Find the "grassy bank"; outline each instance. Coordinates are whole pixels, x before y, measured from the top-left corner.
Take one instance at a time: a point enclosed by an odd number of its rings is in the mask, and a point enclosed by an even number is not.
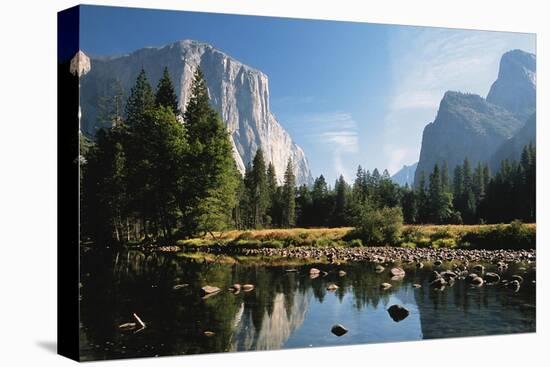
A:
[[[510,224],[484,225],[404,225],[397,242],[386,244],[391,246],[445,248],[473,248],[496,249],[524,249],[535,248],[536,230],[536,225],[514,222]],[[353,227],[346,227],[342,228],[310,228],[274,229],[239,231],[235,230],[192,239],[178,241],[177,245],[189,248],[199,248],[213,246],[226,246],[237,249],[301,247],[321,247],[338,246],[353,247],[370,246],[356,237]]]

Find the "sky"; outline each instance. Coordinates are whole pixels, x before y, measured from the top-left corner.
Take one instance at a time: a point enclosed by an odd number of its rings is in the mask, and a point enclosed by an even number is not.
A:
[[[313,20],[109,7],[82,6],[80,18],[80,48],[93,57],[125,54],[143,47],[162,46],[182,39],[192,39],[206,42],[240,61],[265,73],[269,79],[271,110],[296,143],[305,151],[314,178],[322,174],[331,182],[341,174],[349,181],[353,180],[358,165],[368,169],[387,169],[392,175],[403,166],[418,162],[423,128],[434,119],[442,96],[448,89],[486,96],[498,73],[499,60],[504,52],[517,48],[535,53],[536,41],[534,34],[466,30],[318,20]]]

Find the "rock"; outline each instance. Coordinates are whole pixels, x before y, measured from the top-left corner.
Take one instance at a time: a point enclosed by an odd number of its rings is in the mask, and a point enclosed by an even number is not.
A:
[[[485,267],[483,265],[477,264],[479,265],[476,265],[471,269],[475,272],[481,274],[483,274],[485,270]]]
[[[447,281],[448,281],[457,277],[458,275],[454,272],[450,270],[447,270],[440,273],[440,276]]]
[[[519,291],[521,286],[518,280],[512,280],[506,284],[507,287],[511,289],[515,292],[517,292]]]
[[[241,289],[241,285],[237,283],[235,284],[234,284],[228,289],[231,291],[236,293],[240,291]]]
[[[383,266],[378,264],[379,265],[376,265],[375,270],[377,273],[381,273],[386,269]]]
[[[497,283],[500,281],[500,277],[498,274],[491,272],[487,272],[485,275],[485,281],[489,284]]]
[[[392,287],[392,285],[388,283],[383,283],[380,285],[380,289],[385,290],[386,290]]]
[[[311,275],[320,274],[321,271],[319,269],[315,268],[311,268],[309,271],[310,276]]]
[[[483,285],[484,283],[484,279],[478,276],[478,277],[473,278],[470,283],[471,284],[478,287]]]
[[[298,272],[298,270],[296,269],[287,269],[284,271],[289,272]]]
[[[387,311],[392,319],[396,322],[402,321],[404,319],[409,316],[410,313],[409,310],[402,306],[397,304],[389,307]]]
[[[244,284],[243,286],[242,284],[242,289],[244,292],[248,292],[252,291],[255,287],[254,285],[250,284]]]
[[[173,288],[175,290],[176,290],[187,287],[190,285],[188,284],[176,284],[178,285],[174,285]]]
[[[416,268],[421,269],[425,266],[424,265],[422,262],[418,262],[416,265]]]
[[[434,266],[440,266],[442,265],[442,261],[440,260],[435,260],[433,263]]]
[[[215,333],[211,331],[204,331],[203,335],[204,334],[207,337],[211,337],[215,335]]]
[[[347,273],[345,271],[341,270],[338,272],[338,275],[341,277],[346,276]]]
[[[337,285],[332,283],[333,284],[329,284],[326,289],[330,291],[334,291],[339,288]]]
[[[442,277],[441,277],[434,279],[431,283],[430,281],[430,286],[434,288],[440,288],[444,287],[447,283],[447,281]]]
[[[430,275],[429,280],[431,282],[439,278],[441,278],[441,276],[437,271],[433,271]]]
[[[399,268],[395,267],[397,268],[393,268],[390,270],[390,274],[395,277],[404,277],[405,275],[405,271],[401,268]]]
[[[347,333],[349,331],[344,326],[340,324],[337,324],[333,326],[332,325],[331,332],[334,334],[339,337]]]
[[[514,280],[518,281],[519,284],[522,284],[524,280],[520,275],[512,275],[510,278],[511,281],[515,281]]]
[[[204,295],[209,295],[214,294],[220,292],[220,288],[214,286],[210,286],[208,285],[201,288],[203,296]]]
[[[411,285],[413,286],[411,287],[416,288],[421,288],[421,285],[416,283],[415,283]]]
[[[474,279],[479,277],[478,274],[474,273],[469,273],[471,274],[467,275],[465,279],[466,279],[467,283],[472,284],[472,283]]]

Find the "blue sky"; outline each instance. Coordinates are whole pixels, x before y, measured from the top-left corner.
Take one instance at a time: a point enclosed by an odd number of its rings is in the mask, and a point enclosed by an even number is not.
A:
[[[340,174],[352,181],[358,163],[369,169],[387,169],[393,174],[405,164],[418,161],[423,127],[434,119],[440,99],[446,90],[456,90],[486,95],[497,75],[500,56],[508,50],[518,48],[535,53],[535,36],[531,34],[463,30],[327,21],[120,8],[83,6],[81,10],[81,48],[92,56],[120,55],[146,46],[160,46],[183,39],[192,39],[207,42],[242,62],[260,70],[269,77],[272,112],[306,153],[314,176],[322,174],[332,181]]]

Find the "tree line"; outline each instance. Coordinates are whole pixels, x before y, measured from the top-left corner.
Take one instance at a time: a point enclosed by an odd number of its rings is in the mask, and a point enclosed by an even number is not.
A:
[[[218,113],[210,106],[207,87],[200,69],[195,73],[190,98],[183,114],[179,111],[176,94],[166,67],[154,92],[145,72],[141,71],[126,101],[124,112],[121,106],[122,92],[101,101],[101,114],[112,127],[98,132],[94,143],[85,145],[81,179],[81,232],[94,241],[124,241],[194,236],[233,228],[246,229],[281,227],[326,227],[355,226],[369,232],[365,237],[372,240],[391,237],[391,228],[404,223],[458,224],[507,222],[517,219],[531,222],[535,220],[535,196],[536,154],[533,144],[525,146],[519,162],[503,161],[498,172],[492,176],[487,164],[479,163],[473,168],[467,158],[450,173],[447,164],[435,165],[427,177],[423,171],[416,187],[400,186],[392,181],[387,170],[366,170],[359,166],[352,184],[348,184],[342,175],[331,186],[321,174],[311,186],[303,185],[297,187],[292,160],[287,161],[283,182],[279,184],[274,165],[266,160],[260,146],[242,177],[236,168],[229,134]],[[388,234],[379,232],[388,227]]]

